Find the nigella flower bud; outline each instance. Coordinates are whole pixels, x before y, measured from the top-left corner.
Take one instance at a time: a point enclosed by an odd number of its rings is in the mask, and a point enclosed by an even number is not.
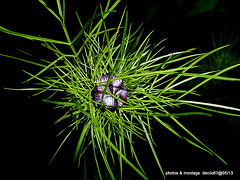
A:
[[[116,79],[118,80],[111,81],[108,86],[103,98],[103,103],[108,109],[113,110],[118,106],[121,106],[125,103],[122,101],[126,101],[127,99],[128,92],[124,86],[122,80],[120,79]],[[101,102],[102,98],[103,92],[107,84],[107,82],[110,76],[108,73],[107,75],[103,75],[99,80],[99,78],[95,80],[95,83],[99,83],[98,84],[93,91],[93,97],[94,101],[99,102]],[[108,93],[110,93],[122,100],[121,101],[117,99],[111,95]],[[113,74],[112,79],[114,79],[119,78]],[[104,83],[101,83],[102,82]]]

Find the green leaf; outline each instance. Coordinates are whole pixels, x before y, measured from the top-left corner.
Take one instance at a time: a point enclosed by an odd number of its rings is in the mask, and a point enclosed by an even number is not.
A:
[[[20,37],[25,38],[30,40],[34,40],[46,42],[49,42],[58,44],[69,45],[69,43],[63,41],[55,40],[47,38],[45,38],[38,36],[34,36],[26,34],[20,33],[13,31],[7,29],[2,27],[1,25],[0,27],[0,31],[7,34]]]

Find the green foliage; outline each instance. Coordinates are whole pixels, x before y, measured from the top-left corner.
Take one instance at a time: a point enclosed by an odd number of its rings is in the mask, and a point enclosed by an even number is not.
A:
[[[219,0],[198,0],[194,5],[194,6],[186,15],[186,17],[188,17],[196,15],[203,13],[205,13],[213,11],[218,1]]]
[[[198,74],[211,71],[218,70],[218,71],[223,70],[231,66],[233,66],[239,63],[240,61],[240,60],[235,50],[236,46],[237,47],[236,43],[238,43],[239,36],[236,36],[234,32],[229,35],[229,37],[225,32],[218,35],[217,34],[217,33],[212,34],[212,43],[213,48],[216,48],[225,44],[232,44],[227,48],[225,48],[220,51],[218,51],[210,56],[204,59],[201,63],[200,67],[193,70],[193,72],[200,73]],[[205,96],[205,94],[209,88],[222,88],[225,84],[221,81],[220,81],[216,79],[212,81],[207,83],[202,86],[201,87],[201,94]],[[230,71],[225,71],[222,75],[229,77],[233,74],[237,74],[239,73],[237,68]],[[194,84],[200,81],[199,80],[196,82],[192,81],[184,86],[188,87]]]
[[[78,132],[79,138],[75,152],[74,159],[80,165],[84,154],[88,148],[92,148],[99,176],[102,180],[99,159],[100,155],[111,178],[116,179],[111,166],[119,162],[121,177],[124,163],[128,164],[144,179],[148,179],[142,167],[134,147],[135,138],[140,138],[147,142],[164,178],[163,170],[155,148],[155,144],[153,140],[151,122],[156,121],[178,137],[185,140],[194,146],[203,150],[217,157],[226,164],[224,160],[207,146],[179,121],[177,117],[191,115],[201,115],[212,116],[207,111],[217,112],[229,115],[238,116],[239,109],[222,105],[195,101],[187,98],[198,95],[196,89],[213,79],[232,81],[240,81],[240,79],[220,76],[221,74],[240,65],[236,64],[219,71],[210,71],[199,74],[189,71],[198,67],[198,63],[211,54],[228,47],[228,45],[217,48],[207,53],[193,54],[194,49],[181,52],[176,52],[165,55],[160,55],[163,48],[159,47],[164,40],[155,45],[150,45],[150,34],[143,38],[139,27],[134,31],[128,21],[128,12],[124,11],[118,26],[114,28],[107,28],[107,18],[114,10],[120,0],[113,3],[109,0],[105,8],[100,5],[90,20],[84,26],[77,13],[76,14],[81,30],[71,39],[65,23],[65,1],[57,0],[58,12],[54,12],[43,0],[38,1],[58,20],[62,27],[66,41],[55,40],[16,32],[0,27],[0,31],[8,34],[42,42],[42,45],[55,54],[55,59],[42,59],[41,63],[2,54],[1,55],[38,66],[42,69],[36,74],[25,71],[30,77],[25,82],[36,80],[35,87],[22,89],[21,90],[38,91],[33,95],[38,95],[47,91],[52,92],[50,96],[43,100],[62,108],[66,113],[62,117],[55,121],[56,124],[65,121],[67,125],[59,134],[66,134],[62,142],[53,157],[51,162],[73,132]],[[92,98],[92,92],[96,85],[93,81],[107,73],[118,76],[122,80],[129,93],[127,102],[115,111],[110,111],[101,103],[95,102]],[[192,106],[205,111],[187,112],[174,112],[174,109],[183,105]],[[201,79],[200,83],[194,85],[187,90],[180,89],[180,85],[187,83],[196,79]],[[187,137],[180,134],[173,128],[175,126],[180,128],[187,133]],[[61,99],[55,99],[57,94],[61,94]],[[67,51],[63,46],[69,47]],[[133,163],[131,158],[135,159]]]

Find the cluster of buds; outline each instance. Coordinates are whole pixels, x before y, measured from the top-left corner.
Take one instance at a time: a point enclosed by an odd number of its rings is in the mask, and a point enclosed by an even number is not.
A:
[[[124,86],[122,80],[120,79],[115,80],[111,81],[110,82],[108,86],[104,95],[103,97],[104,88],[105,90],[107,83],[107,82],[110,76],[108,73],[107,75],[103,75],[99,80],[99,78],[95,80],[95,83],[98,84],[93,91],[93,97],[94,101],[101,103],[101,99],[104,106],[105,104],[107,108],[111,110],[115,110],[117,107],[122,106],[127,99],[128,92]],[[114,74],[111,78],[111,79],[115,79],[119,77],[115,76]]]

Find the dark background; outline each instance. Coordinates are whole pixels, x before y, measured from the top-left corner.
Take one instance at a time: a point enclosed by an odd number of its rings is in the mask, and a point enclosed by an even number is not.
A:
[[[44,179],[79,179],[83,177],[82,170],[77,169],[76,164],[71,163],[76,142],[70,138],[51,165],[47,165],[64,137],[55,137],[61,128],[53,123],[55,119],[60,118],[63,112],[57,109],[52,105],[41,101],[44,96],[31,97],[32,92],[10,91],[3,88],[14,88],[29,87],[21,83],[28,77],[21,70],[37,71],[33,66],[8,58],[0,57],[0,87],[2,134],[1,138],[2,146],[2,166],[6,168],[7,179],[21,178],[28,179],[35,179],[40,177]],[[117,8],[119,15],[114,16],[119,17],[126,6],[129,12],[129,21],[133,23],[133,27],[137,28],[143,22],[144,32],[148,33],[153,30],[152,43],[156,43],[167,37],[166,48],[165,52],[184,50],[194,47],[200,48],[199,52],[205,52],[214,49],[212,35],[216,38],[214,42],[219,46],[232,43],[232,51],[225,51],[230,59],[225,61],[225,66],[239,62],[239,42],[235,41],[239,35],[239,20],[240,14],[238,1],[224,0],[179,0],[163,1],[159,0],[137,1],[128,1],[124,0]],[[158,145],[157,150],[160,160],[165,171],[233,171],[235,176],[215,177],[217,179],[237,179],[240,170],[239,155],[240,120],[237,118],[214,114],[213,118],[203,117],[192,117],[182,118],[181,122],[206,144],[227,161],[229,165],[225,165],[216,158],[198,149],[179,139],[157,124],[153,124],[155,141]],[[0,6],[0,25],[14,31],[56,39],[61,39],[63,35],[60,25],[54,20],[46,9],[37,1],[1,1]],[[199,89],[202,101],[229,105],[240,108],[239,103],[239,83],[215,81]],[[14,37],[0,33],[0,53],[12,55],[19,57],[23,56],[17,49],[23,50],[33,54],[34,59],[51,55],[36,42]],[[67,0],[67,13],[68,23],[72,33],[76,33],[80,28],[75,25],[74,12],[76,9],[85,23],[92,15],[96,5],[99,5],[100,1],[93,1],[83,2],[79,0]],[[137,146],[149,179],[161,179],[161,174],[157,168],[147,144],[140,142]],[[91,152],[87,153],[88,166],[88,179],[93,179],[97,175],[95,167],[92,163]],[[125,172],[125,179],[139,179],[127,166]],[[225,75],[239,78],[238,68]],[[55,1],[46,1],[52,9],[56,8]],[[206,69],[213,69],[217,64],[208,64]],[[180,179],[179,176],[167,176],[167,179]],[[117,21],[113,17],[112,22],[113,27]],[[191,179],[206,179],[210,177],[201,177]]]

